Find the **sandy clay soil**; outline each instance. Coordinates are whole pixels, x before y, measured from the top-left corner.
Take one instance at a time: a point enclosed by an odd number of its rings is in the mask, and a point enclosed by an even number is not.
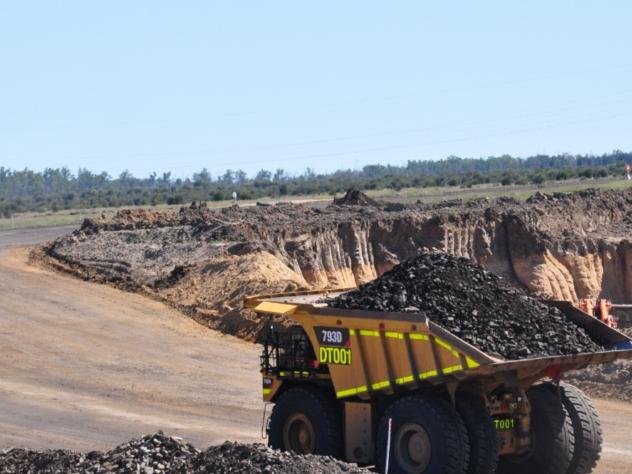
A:
[[[618,303],[632,303],[632,223],[632,191],[608,192],[589,190],[570,194],[535,195],[524,203],[507,198],[466,202],[448,201],[431,205],[417,204],[378,203],[358,193],[326,206],[289,204],[245,208],[236,206],[212,210],[194,203],[181,209],[158,212],[140,209],[122,210],[110,218],[86,219],[79,230],[42,247],[32,256],[59,270],[69,272],[87,280],[101,282],[164,301],[217,330],[253,340],[261,327],[242,306],[243,296],[308,289],[324,290],[354,287],[372,280],[402,261],[415,256],[425,247],[468,258],[516,286],[546,299],[566,300],[577,303],[583,298],[604,297]]]
[[[134,437],[159,430],[179,435],[201,446],[229,439],[259,441],[262,407],[258,369],[258,348],[254,345],[205,328],[183,315],[157,302],[104,286],[87,283],[28,266],[26,248],[0,248],[0,447],[67,448],[86,450],[108,448]]]

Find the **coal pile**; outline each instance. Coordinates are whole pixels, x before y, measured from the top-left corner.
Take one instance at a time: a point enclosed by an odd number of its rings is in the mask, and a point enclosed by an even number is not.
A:
[[[341,206],[367,206],[380,207],[380,204],[376,201],[360,191],[354,188],[347,190],[346,194],[341,198],[334,199],[334,204]]]
[[[355,465],[345,463],[328,456],[320,456],[308,455],[298,456],[286,452],[276,451],[259,444],[249,445],[231,442],[227,442],[219,446],[212,447],[195,458],[194,462],[190,465],[194,472],[215,473],[283,473],[292,474],[315,473],[345,473],[352,474],[369,473],[369,470],[360,468]]]
[[[185,469],[192,458],[201,452],[180,438],[167,436],[160,432],[121,445],[108,452],[92,452],[85,454],[59,450],[51,450],[40,452],[22,449],[13,449],[0,453],[0,472],[5,473],[119,473],[147,473],[190,472]]]
[[[603,350],[600,346],[593,342],[583,329],[566,320],[565,316],[556,308],[552,308],[529,296],[524,292],[505,283],[502,279],[465,259],[441,253],[424,253],[419,256],[403,262],[379,278],[352,291],[326,301],[329,307],[394,312],[418,313],[443,327],[462,339],[489,354],[509,359],[520,359],[542,356],[575,354]]]
[[[256,474],[341,473],[358,474],[371,472],[355,465],[344,463],[329,457],[311,456],[298,456],[273,450],[259,444],[250,445],[230,442],[201,451],[178,437],[169,437],[160,432],[121,445],[108,452],[92,452],[85,454],[62,450],[49,450],[42,452],[13,448],[0,453],[0,472],[10,474],[51,473],[85,473],[94,474],[115,473],[119,474],[204,473],[221,474],[225,473]]]

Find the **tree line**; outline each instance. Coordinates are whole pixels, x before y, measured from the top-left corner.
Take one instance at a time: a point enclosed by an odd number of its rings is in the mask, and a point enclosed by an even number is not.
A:
[[[398,190],[409,187],[466,187],[487,183],[506,185],[531,183],[539,185],[549,181],[558,181],[575,178],[592,178],[624,175],[624,165],[632,163],[632,153],[617,150],[603,155],[539,155],[523,158],[506,155],[486,158],[462,158],[453,156],[440,160],[410,160],[404,166],[384,165],[368,165],[359,170],[340,170],[330,173],[317,174],[309,168],[301,174],[291,175],[282,169],[258,171],[253,177],[241,170],[227,170],[214,176],[206,168],[186,179],[174,179],[170,173],[153,173],[145,178],[137,178],[127,171],[114,178],[105,172],[95,173],[83,168],[74,173],[67,168],[48,168],[41,172],[26,169],[16,170],[0,167],[0,216],[9,217],[14,213],[30,211],[57,211],[65,209],[173,204],[181,204],[186,202],[230,199],[233,193],[237,193],[238,199],[249,199],[316,194],[339,194],[351,187],[366,190],[389,189]]]

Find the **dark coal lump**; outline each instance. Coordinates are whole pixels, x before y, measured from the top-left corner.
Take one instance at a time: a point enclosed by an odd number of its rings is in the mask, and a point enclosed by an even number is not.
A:
[[[273,450],[261,444],[244,444],[232,442],[226,442],[222,445],[212,447],[197,457],[191,465],[192,472],[217,473],[257,473],[268,474],[277,473],[292,474],[315,473],[353,474],[370,473],[368,469],[363,469],[354,464],[345,463],[328,456],[303,455],[299,456],[285,452]]]
[[[424,253],[398,265],[377,279],[358,288],[326,301],[329,307],[392,312],[417,313],[428,318],[479,349],[489,354],[509,359],[522,359],[542,356],[569,355],[603,350],[600,346],[591,340],[584,330],[571,322],[556,308],[552,308],[516,288],[509,285],[500,278],[466,259],[441,253]]]
[[[193,456],[199,455],[200,451],[190,444],[177,437],[167,436],[160,432],[153,435],[148,435],[121,445],[105,453],[95,451],[86,454],[60,450],[49,450],[40,452],[23,449],[11,449],[0,453],[0,472],[5,473],[124,473],[146,473],[187,472],[187,466]]]
[[[103,474],[107,473],[128,474],[157,474],[214,473],[267,474],[332,473],[363,474],[371,471],[324,456],[300,456],[273,450],[260,444],[246,444],[230,442],[201,451],[178,437],[167,436],[160,432],[121,445],[108,452],[92,452],[85,454],[62,450],[49,450],[41,452],[24,449],[10,449],[0,452],[0,472],[11,474],[50,473],[78,473]]]

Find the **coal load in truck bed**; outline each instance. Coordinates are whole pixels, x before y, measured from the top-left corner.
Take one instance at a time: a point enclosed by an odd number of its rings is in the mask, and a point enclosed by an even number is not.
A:
[[[565,355],[604,350],[593,342],[583,329],[570,322],[558,309],[550,307],[522,291],[507,284],[502,279],[465,259],[441,253],[424,253],[398,265],[377,279],[361,286],[357,289],[326,301],[329,307],[392,312],[420,313],[472,345],[491,355],[501,356],[507,359],[521,359],[540,356]]]

